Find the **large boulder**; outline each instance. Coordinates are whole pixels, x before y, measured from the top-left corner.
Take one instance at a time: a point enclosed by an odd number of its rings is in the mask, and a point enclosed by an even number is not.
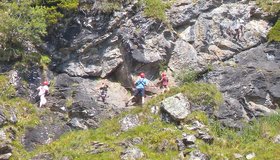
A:
[[[245,118],[246,119],[270,114],[276,112],[270,109],[275,109],[279,105],[280,99],[278,92],[280,86],[277,80],[279,78],[279,68],[280,66],[278,62],[279,58],[279,44],[271,44],[267,45],[261,45],[255,48],[242,52],[231,59],[225,62],[226,65],[217,65],[214,70],[207,75],[208,82],[217,84],[221,92],[223,92],[225,96],[225,104],[220,107],[219,114],[220,119],[224,119],[229,116],[233,120],[241,119]]]
[[[260,17],[255,16],[255,12],[257,12],[258,8],[254,3],[227,3],[221,4],[222,1],[208,1],[210,9],[202,10],[198,8],[203,1],[198,1],[197,4],[193,4],[189,1],[179,1],[179,5],[175,3],[174,7],[171,7],[171,11],[177,7],[182,8],[187,11],[188,7],[195,6],[195,7],[187,12],[179,12],[172,15],[172,17],[178,17],[171,20],[175,26],[180,26],[180,37],[186,41],[192,44],[201,57],[206,61],[212,61],[228,59],[240,52],[240,51],[252,48],[262,43],[271,27],[269,22]],[[184,16],[186,20],[182,21],[181,14],[185,14],[189,16]],[[197,17],[194,21],[193,17]],[[187,19],[192,19],[191,21]],[[200,10],[198,14],[198,10]]]
[[[42,124],[39,125],[34,127],[28,127],[25,132],[22,138],[22,142],[26,150],[31,151],[33,150],[40,145],[45,145],[50,143],[57,139],[63,134],[67,132],[71,131],[71,129],[66,123],[64,119],[66,118],[62,116],[62,115],[54,113],[50,113],[42,116],[41,119]]]
[[[164,113],[165,111],[172,119],[172,120],[176,121],[180,121],[186,118],[188,114],[192,113],[191,112],[190,108],[190,104],[187,98],[181,93],[180,93],[168,98],[167,98],[161,102],[161,107]]]
[[[184,69],[194,69],[198,71],[201,71],[199,63],[201,60],[198,56],[198,54],[194,47],[186,41],[182,39],[179,38],[175,43],[175,46],[170,59],[168,65],[172,71],[177,72],[179,72],[183,70]]]
[[[125,88],[120,85],[120,83],[113,82],[104,79],[100,80],[85,79],[78,77],[71,77],[66,74],[59,74],[55,79],[55,90],[52,96],[49,97],[51,110],[58,111],[63,113],[67,113],[72,120],[69,120],[69,124],[74,128],[78,128],[85,129],[89,127],[94,128],[98,127],[100,123],[103,119],[110,118],[118,114],[125,109],[125,102],[129,97],[128,93]],[[108,85],[107,95],[103,103],[100,95],[102,83]]]

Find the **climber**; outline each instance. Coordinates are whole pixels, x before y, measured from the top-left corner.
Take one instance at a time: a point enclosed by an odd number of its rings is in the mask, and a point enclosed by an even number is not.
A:
[[[105,100],[107,96],[107,93],[109,86],[103,82],[100,88],[99,87],[100,91],[100,96],[102,100],[103,103],[105,103]]]
[[[143,72],[139,74],[140,78],[135,82],[135,86],[136,88],[134,92],[134,95],[131,97],[129,99],[125,104],[126,104],[127,107],[128,105],[128,103],[134,98],[139,95],[141,96],[141,105],[143,105],[145,100],[145,86],[147,86],[148,82],[149,81],[145,78],[145,74]]]
[[[232,28],[231,29],[233,33],[234,39],[238,40],[239,41],[243,40],[241,39],[243,35],[244,29],[244,24],[243,26],[244,21],[241,19],[236,19],[238,20],[234,20],[233,24],[231,26]]]
[[[36,89],[40,92],[38,94],[40,97],[40,102],[39,107],[41,107],[47,103],[47,101],[45,97],[45,95],[49,93],[49,86],[48,88],[49,83],[46,81],[44,81],[41,86],[40,86]]]
[[[168,83],[169,82],[168,78],[166,74],[166,72],[163,72],[161,75],[160,82],[159,80],[160,86],[160,88],[163,88],[163,92],[162,90],[163,93],[169,90]]]

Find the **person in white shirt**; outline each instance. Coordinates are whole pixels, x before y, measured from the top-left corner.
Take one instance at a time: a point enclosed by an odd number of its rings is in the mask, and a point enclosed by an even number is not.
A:
[[[37,88],[38,92],[39,91],[38,95],[40,96],[40,102],[39,107],[41,107],[47,103],[47,101],[45,97],[45,96],[49,91],[48,83],[49,84],[47,81],[44,81],[42,85]]]

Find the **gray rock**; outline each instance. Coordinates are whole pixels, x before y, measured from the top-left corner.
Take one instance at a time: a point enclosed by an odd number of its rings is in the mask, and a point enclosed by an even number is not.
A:
[[[3,126],[6,122],[6,117],[0,107],[0,126]]]
[[[217,65],[216,71],[212,72],[208,74],[208,82],[217,84],[221,92],[228,94],[225,98],[226,103],[220,107],[219,112],[223,110],[226,112],[220,114],[223,119],[230,116],[233,119],[244,119],[248,121],[251,118],[258,117],[276,112],[271,109],[276,108],[279,98],[278,91],[279,87],[277,79],[279,75],[278,71],[280,66],[276,61],[267,60],[267,56],[264,52],[279,58],[276,53],[279,48],[279,44],[272,44],[265,46],[266,45],[261,45],[255,48],[242,52],[234,57],[231,61],[233,61],[237,64],[234,66],[225,66]],[[228,99],[230,97],[236,100]]]
[[[6,160],[7,160],[11,157],[12,153],[12,147],[8,144],[2,142],[4,141],[0,142],[0,159],[3,160],[1,159]]]
[[[75,118],[71,119],[68,123],[68,125],[72,127],[73,128],[85,130],[89,128],[88,127],[79,121],[83,121],[82,120],[77,118]]]
[[[194,7],[194,6],[191,1],[186,1],[187,0],[183,1],[179,1],[172,6],[170,10],[169,10],[167,14],[168,14],[170,20],[173,27],[178,27],[194,23],[194,20],[197,16],[198,18],[199,12],[198,7]]]
[[[141,144],[143,141],[141,137],[136,137],[132,139],[132,143],[133,145],[137,144]]]
[[[176,139],[177,146],[179,151],[182,151],[186,149],[186,145],[182,142],[184,141],[180,139]]]
[[[120,112],[125,106],[124,101],[128,98],[127,91],[118,83],[107,80],[97,80],[85,79],[77,77],[70,77],[66,74],[62,74],[57,77],[56,84],[57,91],[54,96],[54,99],[50,101],[54,103],[50,109],[64,113],[66,113],[59,108],[63,107],[67,107],[67,111],[69,115],[69,118],[78,118],[82,120],[80,122],[88,127],[95,128],[99,126],[100,122],[104,119],[110,118],[120,113]],[[105,83],[109,86],[105,103],[102,102],[100,96],[100,88],[102,83]]]
[[[198,130],[196,135],[195,136],[199,139],[203,140],[205,143],[212,144],[214,140],[214,138],[206,132],[202,131],[203,130]]]
[[[160,152],[165,152],[169,147],[169,141],[165,139],[164,138],[159,146],[157,146],[157,151]]]
[[[251,114],[256,116],[257,117],[268,115],[275,114],[277,114],[277,112],[262,105],[258,104],[255,103],[250,101],[250,102],[245,103],[247,104],[246,109],[249,111],[246,111],[251,113]]]
[[[192,126],[186,128],[189,130],[196,130],[201,129],[205,127],[205,125],[204,125],[200,122],[196,120],[192,122]]]
[[[17,87],[19,84],[21,78],[20,78],[17,70],[13,70],[9,72],[9,83],[15,87]]]
[[[31,151],[37,147],[37,145],[43,145],[48,144],[52,142],[57,139],[63,134],[70,131],[70,127],[64,124],[66,123],[54,115],[50,114],[47,115],[44,115],[44,117],[41,117],[42,119],[43,124],[40,125],[33,128],[27,128],[22,139],[22,142],[26,150]]]
[[[234,155],[235,159],[239,159],[243,158],[243,155],[236,153],[232,154]]]
[[[183,139],[182,140],[186,147],[187,145],[187,147],[194,144],[195,144],[196,138],[194,135],[183,134]]]
[[[7,138],[6,134],[4,130],[0,130],[0,139],[2,143],[4,141],[7,140]]]
[[[140,121],[138,117],[138,115],[129,115],[120,120],[121,128],[122,131],[128,131],[128,130],[137,126],[140,125]]]
[[[90,144],[92,144],[91,148],[93,148],[89,151],[88,152],[92,154],[97,154],[101,153],[106,152],[114,151],[114,149],[109,147],[109,145],[96,141],[95,141]]]
[[[38,155],[37,155],[30,160],[52,160],[53,158],[53,156],[49,153],[42,153]]]
[[[108,49],[103,56],[103,60],[102,60],[103,62],[101,66],[102,66],[102,72],[101,77],[103,78],[105,77],[118,67],[123,61],[121,53],[119,48],[114,48],[112,49]]]
[[[273,142],[276,143],[280,144],[280,135],[278,135],[275,137],[274,138]]]
[[[242,105],[238,100],[231,98],[230,97],[226,95],[227,96],[224,96],[225,101],[223,105],[219,107],[219,109],[215,114],[216,117],[221,120],[222,123],[226,126],[238,129],[241,129],[242,125],[240,125],[240,121],[237,120],[243,119],[248,120],[248,118],[245,111],[243,106]]]
[[[142,159],[144,157],[144,153],[139,149],[135,147],[133,148],[129,148],[122,152],[120,156],[121,160],[133,160]]]
[[[199,150],[195,150],[190,153],[190,157],[189,160],[208,160],[211,158],[207,157],[209,156],[205,154],[200,152]]]
[[[161,108],[166,112],[172,116],[173,120],[178,121],[183,120],[191,112],[190,109],[190,104],[185,96],[181,93],[178,94],[171,97],[167,98],[161,102]]]
[[[251,153],[246,155],[246,159],[254,159],[252,158],[256,157],[255,153],[253,152]]]
[[[175,47],[173,51],[170,59],[168,65],[172,71],[174,71],[178,72],[185,69],[190,69],[190,68],[199,70],[199,62],[200,60],[197,54],[198,54],[197,52],[191,44],[182,39],[178,39],[175,43]]]
[[[10,110],[10,114],[9,121],[10,122],[14,124],[18,122],[18,120],[16,114],[14,110]]]
[[[7,153],[5,154],[1,154],[0,157],[1,160],[9,160],[12,155],[12,153]]]

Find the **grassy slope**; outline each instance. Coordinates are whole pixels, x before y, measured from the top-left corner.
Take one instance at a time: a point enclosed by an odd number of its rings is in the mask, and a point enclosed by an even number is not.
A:
[[[213,97],[219,95],[216,89],[209,89],[213,87],[212,85],[208,88],[206,84],[201,84],[191,83],[179,88],[174,88],[169,92],[154,98],[150,101],[142,108],[138,107],[128,113],[124,113],[120,116],[110,120],[105,121],[101,127],[95,130],[75,131],[65,134],[58,140],[48,145],[39,147],[32,152],[27,152],[23,150],[16,150],[15,154],[12,159],[28,159],[40,153],[51,153],[54,159],[60,159],[64,156],[74,159],[80,160],[95,159],[120,159],[119,156],[123,149],[119,144],[125,140],[137,137],[143,138],[143,143],[135,145],[142,150],[145,155],[144,159],[167,160],[175,158],[178,154],[176,142],[175,143],[176,138],[181,138],[182,133],[194,133],[186,129],[180,130],[176,128],[173,124],[168,124],[161,121],[159,115],[150,115],[150,106],[156,104],[166,97],[181,92],[190,94],[195,93],[199,96],[209,94]],[[239,153],[244,155],[253,152],[257,155],[256,159],[274,159],[279,153],[280,144],[273,144],[271,141],[275,135],[280,134],[280,116],[278,115],[273,116],[260,119],[260,121],[255,121],[246,127],[243,132],[238,132],[222,127],[216,122],[212,120],[208,120],[207,116],[202,112],[194,112],[186,119],[197,119],[203,122],[210,128],[210,132],[215,138],[214,142],[211,146],[199,140],[198,139],[199,148],[205,153],[209,154],[212,159],[221,159],[227,157],[232,159],[234,153]],[[128,114],[138,114],[143,124],[126,132],[121,132],[120,129],[119,120]],[[105,152],[98,154],[91,154],[90,151],[94,148],[90,145],[93,141],[98,141],[109,145],[109,147],[115,150],[111,152]],[[159,151],[160,147],[164,140],[168,142],[167,148],[163,152]],[[220,103],[220,97],[217,102],[209,102],[211,103]],[[18,147],[22,148],[18,142]]]
[[[36,154],[46,152],[50,153],[57,159],[66,156],[76,159],[117,159],[122,149],[117,143],[129,138],[138,137],[145,137],[142,144],[137,145],[145,154],[146,158],[153,159],[171,159],[179,153],[176,150],[175,138],[180,136],[183,132],[192,132],[185,130],[182,131],[175,128],[172,124],[168,124],[161,122],[158,116],[154,116],[154,122],[149,124],[145,122],[147,117],[142,117],[143,125],[130,130],[127,132],[120,132],[118,121],[121,117],[111,120],[106,121],[101,128],[94,130],[80,131],[76,131],[66,134],[56,141],[46,146],[39,147],[34,152],[26,152],[18,139],[12,143],[15,147],[12,159],[29,159]],[[216,122],[208,124],[211,130],[211,133],[216,137],[213,145],[206,144],[200,141],[199,148],[204,152],[210,155],[214,159],[220,159],[226,157],[232,159],[234,153],[248,154],[246,153],[255,152],[257,156],[256,159],[275,159],[279,153],[279,144],[274,144],[270,141],[275,135],[279,134],[280,124],[280,115],[264,118],[249,125],[245,128],[243,132],[239,133],[229,129],[223,128]],[[19,122],[15,125],[10,124],[4,128],[13,127],[18,131],[18,137],[22,134],[26,126],[33,126],[39,123],[38,114],[35,107],[22,99],[14,98],[1,97],[0,103],[8,108],[13,107],[17,112]],[[143,112],[148,113],[150,106],[169,96],[173,95],[179,91],[185,93],[189,99],[199,104],[211,104],[215,106],[221,102],[221,97],[217,94],[209,94],[213,91],[201,95],[199,90],[209,90],[207,85],[201,84],[202,88],[190,87],[194,84],[178,88],[172,89],[169,93],[159,96],[149,102],[145,108],[137,109],[133,112],[139,113]],[[162,1],[155,1],[145,0],[147,6],[144,12],[147,16],[166,21],[166,17],[164,11],[170,4],[163,4]],[[90,143],[93,141],[99,141],[107,144],[116,151],[112,152],[105,152],[101,154],[93,155],[86,152],[91,150]],[[268,35],[270,41],[280,41],[278,36],[279,30],[279,20]],[[199,119],[205,123],[208,123],[208,120],[204,114],[200,112],[196,112],[189,116],[189,118]],[[165,152],[158,152],[157,147],[161,144],[163,139],[168,140],[169,146]],[[199,101],[200,96],[204,96],[203,101]],[[157,6],[156,13],[152,6]],[[1,77],[1,82],[6,78]],[[163,128],[171,128],[167,130],[163,130]],[[116,8],[114,5],[112,8]]]

